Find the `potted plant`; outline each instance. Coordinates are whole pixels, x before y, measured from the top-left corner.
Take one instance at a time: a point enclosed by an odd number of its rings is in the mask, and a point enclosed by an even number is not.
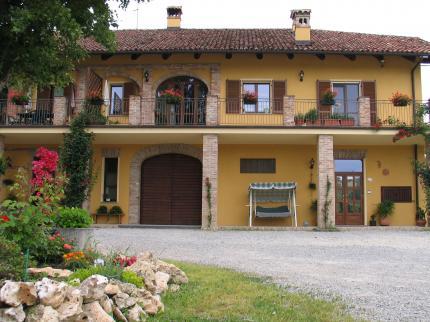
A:
[[[323,105],[334,105],[335,103],[335,99],[337,95],[337,93],[329,89],[325,91],[322,96],[321,103]]]
[[[97,217],[100,216],[107,216],[108,214],[108,209],[105,205],[101,205],[97,208],[95,216],[95,222],[97,225]]]
[[[371,220],[370,218],[369,225],[372,226],[376,226],[377,224],[376,219],[376,215],[374,214],[375,215],[371,215]]]
[[[340,125],[343,126],[354,126],[354,118],[351,117],[347,115],[342,115],[340,119]]]
[[[394,212],[395,205],[393,201],[389,200],[385,200],[383,201],[377,205],[377,209],[376,214],[379,215],[380,223],[381,226],[388,226],[390,225],[389,218]]]
[[[305,114],[301,113],[297,113],[299,114],[295,115],[294,119],[295,121],[295,125],[300,126],[306,125],[305,124]]]
[[[318,208],[318,201],[319,200],[315,199],[313,200],[312,201],[310,209],[314,212],[317,212]]]
[[[394,106],[407,106],[412,100],[408,95],[404,94],[401,93],[397,91],[398,92],[393,93],[392,97],[390,99]]]
[[[168,89],[161,91],[159,97],[164,100],[168,104],[173,104],[175,105],[179,103],[183,98],[183,97],[180,90],[179,89],[175,89],[172,88]]]
[[[331,114],[328,118],[324,120],[324,125],[329,126],[339,126],[340,124],[340,120],[342,117],[342,115],[335,113]]]
[[[257,96],[255,92],[247,91],[246,90],[242,97],[243,99],[244,104],[255,104],[257,101]]]
[[[320,125],[320,122],[318,110],[315,108],[314,108],[310,110],[305,114],[305,123],[307,124],[316,125]]]
[[[16,95],[11,98],[12,102],[16,105],[28,105],[30,100],[30,98],[28,96],[24,95]]]
[[[109,216],[118,216],[118,222],[120,225],[121,221],[121,216],[123,215],[123,211],[120,206],[113,206],[109,211]]]
[[[425,210],[421,209],[423,208],[418,207],[416,213],[416,226],[423,227],[425,227],[426,223],[426,215]]]

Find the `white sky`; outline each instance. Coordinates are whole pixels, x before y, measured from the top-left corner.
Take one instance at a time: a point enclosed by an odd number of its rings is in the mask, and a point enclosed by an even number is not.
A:
[[[119,29],[150,29],[166,27],[166,7],[172,5],[182,5],[183,14],[181,27],[186,28],[291,28],[291,21],[289,17],[291,9],[312,9],[311,22],[312,28],[319,29],[413,36],[417,36],[430,42],[430,0],[408,0],[407,2],[398,0],[361,0],[357,1],[345,0],[260,0],[153,0],[148,3],[137,3],[132,0],[127,11],[118,10]],[[423,99],[430,98],[430,66],[422,66]],[[112,0],[112,8],[116,7]]]

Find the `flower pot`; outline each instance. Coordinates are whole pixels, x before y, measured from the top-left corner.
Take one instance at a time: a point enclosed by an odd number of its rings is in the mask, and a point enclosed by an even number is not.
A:
[[[305,120],[301,119],[296,119],[295,121],[295,125],[298,126],[304,126],[305,124]]]
[[[325,119],[324,121],[324,125],[327,126],[339,126],[340,124],[340,120],[338,119]]]
[[[324,97],[321,101],[321,104],[325,106],[331,106],[335,104],[336,103],[334,99],[326,99]]]
[[[383,226],[389,226],[390,224],[389,218],[387,217],[383,218],[380,218],[380,225]]]
[[[424,219],[417,219],[416,222],[416,226],[421,227],[425,227],[426,223],[426,220]]]
[[[340,121],[340,125],[343,126],[354,126],[354,119],[341,119]]]
[[[321,126],[321,120],[317,119],[318,120],[309,120],[305,123],[308,125],[315,126]]]
[[[377,224],[376,219],[371,219],[369,222],[369,226],[376,226]]]

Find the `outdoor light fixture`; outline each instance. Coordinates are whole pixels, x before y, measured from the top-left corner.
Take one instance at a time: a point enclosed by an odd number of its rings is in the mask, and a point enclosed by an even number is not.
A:
[[[304,71],[302,70],[300,70],[299,75],[300,82],[303,82],[304,76]]]
[[[312,158],[309,162],[309,168],[312,169],[313,169],[315,164],[315,160]]]
[[[144,73],[145,81],[148,82],[149,80],[149,72],[147,69]]]

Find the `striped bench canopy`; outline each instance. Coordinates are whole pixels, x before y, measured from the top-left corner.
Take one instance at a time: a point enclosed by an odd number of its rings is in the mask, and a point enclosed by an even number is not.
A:
[[[249,187],[249,190],[288,190],[295,189],[296,187],[296,183],[294,182],[257,182],[255,183],[251,183]]]

